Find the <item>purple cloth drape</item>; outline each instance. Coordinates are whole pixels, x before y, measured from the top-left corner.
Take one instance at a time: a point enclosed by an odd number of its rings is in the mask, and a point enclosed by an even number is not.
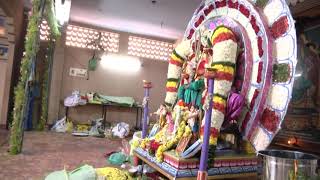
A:
[[[227,123],[233,120],[237,120],[237,119],[241,112],[242,108],[244,104],[244,97],[240,94],[233,92],[232,91],[229,95],[229,97],[227,103],[226,114],[225,119],[225,123]]]

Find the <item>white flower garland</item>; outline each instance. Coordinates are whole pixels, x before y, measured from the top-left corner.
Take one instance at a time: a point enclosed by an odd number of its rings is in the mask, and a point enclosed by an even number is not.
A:
[[[177,93],[171,92],[167,92],[165,100],[165,102],[172,104],[174,103],[177,98]]]
[[[251,137],[254,137],[253,142],[254,148],[255,146],[256,151],[264,150],[269,145],[270,141],[268,136],[261,127],[258,127],[256,130],[255,135]]]
[[[258,73],[259,69],[259,62],[254,62],[256,63],[253,63],[252,67],[251,78],[251,82],[257,82]]]
[[[227,97],[227,95],[228,95],[232,85],[232,82],[224,80],[215,80],[214,83],[214,94],[216,94],[216,93],[224,96]]]
[[[237,52],[237,43],[232,40],[227,40],[222,42],[216,43],[213,47],[213,52],[214,52],[212,56],[212,62],[222,62],[222,61],[226,62],[230,62],[235,63],[236,59],[236,53],[233,52]]]
[[[283,6],[282,1],[278,0],[273,0],[271,1],[267,4],[263,10],[264,13],[267,20],[269,26],[270,26],[275,22],[276,18],[278,18],[282,12],[283,10]]]
[[[290,58],[291,55],[293,55],[294,48],[294,44],[296,43],[292,42],[295,40],[291,37],[293,36],[287,35],[289,36],[282,37],[275,40],[273,47],[273,54],[275,54],[276,55],[278,60],[282,60]]]
[[[287,88],[283,87],[284,86],[274,85],[276,86],[272,86],[269,92],[268,98],[266,103],[275,109],[282,110],[286,107],[288,96],[289,93]]]
[[[224,120],[224,116],[226,116],[221,112],[217,110],[213,109],[212,112],[211,123],[211,127],[213,127],[217,129],[220,129]]]
[[[187,56],[192,52],[191,41],[189,40],[185,40],[183,41],[179,44],[177,46],[175,49],[175,50],[182,58],[187,59]]]
[[[170,79],[168,78],[173,78],[178,79],[180,76],[182,68],[178,66],[169,64],[167,78]]]

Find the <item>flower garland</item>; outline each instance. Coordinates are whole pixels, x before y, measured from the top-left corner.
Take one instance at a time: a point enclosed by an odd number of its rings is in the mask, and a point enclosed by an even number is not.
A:
[[[220,26],[213,32],[211,36],[209,41],[212,46],[213,52],[211,65],[209,69],[216,72],[214,84],[213,104],[213,108],[211,122],[211,130],[209,142],[212,145],[216,145],[219,131],[224,119],[227,100],[227,96],[231,88],[232,84],[235,74],[235,65],[237,54],[237,47],[236,38],[233,32],[229,29],[223,26]],[[204,120],[200,131],[200,137],[203,138]]]
[[[172,139],[158,147],[157,151],[156,152],[156,158],[158,162],[162,162],[163,160],[163,153],[171,148],[178,143],[183,136],[185,132],[186,131],[187,131],[188,126],[187,126],[185,121],[182,121],[179,126],[176,134]]]
[[[146,138],[142,140],[140,146],[142,149],[148,148],[147,147],[148,143],[149,145],[150,139],[148,138]]]
[[[130,155],[133,155],[134,150],[140,146],[140,141],[137,139],[133,140],[132,141],[130,144],[131,144],[130,149]]]
[[[277,110],[282,111],[284,109],[285,109],[287,101],[289,94],[288,90],[287,88],[280,85],[275,85],[271,87],[267,98],[267,104],[273,108]]]
[[[187,137],[191,135],[192,134],[192,130],[191,130],[190,126],[186,126],[185,129],[183,136],[183,137]]]
[[[284,16],[280,18],[275,22],[274,23],[271,28],[271,32],[274,38],[276,39],[281,36],[285,33],[286,33],[289,27],[289,22],[287,16]]]
[[[289,80],[290,76],[290,68],[289,64],[285,63],[280,63],[282,64],[277,64],[273,65],[273,76],[272,78],[273,82],[287,82]]]
[[[278,115],[277,115],[275,111],[269,110],[271,109],[266,108],[263,113],[262,116],[262,118],[260,120],[261,124],[270,132],[274,133],[277,129],[280,119]]]
[[[182,67],[188,56],[192,50],[190,41],[186,40],[179,44],[173,51],[170,58],[169,64],[167,77],[166,92],[165,104],[169,107],[173,107],[172,106],[175,102],[177,98],[177,93],[179,82],[180,77],[182,69]]]
[[[116,168],[108,167],[104,168],[100,168],[96,169],[96,172],[98,176],[102,176],[106,179],[110,179],[114,180],[112,179],[123,180],[130,180],[132,179],[130,175],[126,172],[123,171]]]

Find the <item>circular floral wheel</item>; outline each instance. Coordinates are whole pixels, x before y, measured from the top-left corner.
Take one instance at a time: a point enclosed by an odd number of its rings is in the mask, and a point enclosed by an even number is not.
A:
[[[285,0],[207,0],[202,2],[195,12],[187,27],[184,38],[196,42],[197,36],[195,35],[198,30],[207,29],[213,30],[222,25],[231,29],[237,36],[239,41],[240,47],[243,47],[243,55],[238,58],[237,67],[236,83],[241,93],[246,98],[246,105],[243,109],[239,120],[240,128],[244,135],[253,145],[258,150],[263,150],[268,146],[280,128],[285,116],[291,96],[296,64],[296,34],[294,25],[294,21]]]

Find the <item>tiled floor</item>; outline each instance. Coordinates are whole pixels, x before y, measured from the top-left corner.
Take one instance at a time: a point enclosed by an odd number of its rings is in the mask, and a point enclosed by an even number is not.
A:
[[[43,179],[49,173],[56,170],[60,170],[64,168],[71,169],[75,168],[82,164],[86,163],[95,167],[103,167],[107,165],[107,161],[104,157],[104,153],[118,150],[121,145],[121,140],[110,140],[101,138],[87,137],[75,137],[69,134],[65,134],[50,132],[39,132],[35,131],[31,132],[25,132],[23,150],[22,154],[16,155],[15,156],[7,154],[8,144],[8,132],[0,128],[0,180],[34,180]]]

